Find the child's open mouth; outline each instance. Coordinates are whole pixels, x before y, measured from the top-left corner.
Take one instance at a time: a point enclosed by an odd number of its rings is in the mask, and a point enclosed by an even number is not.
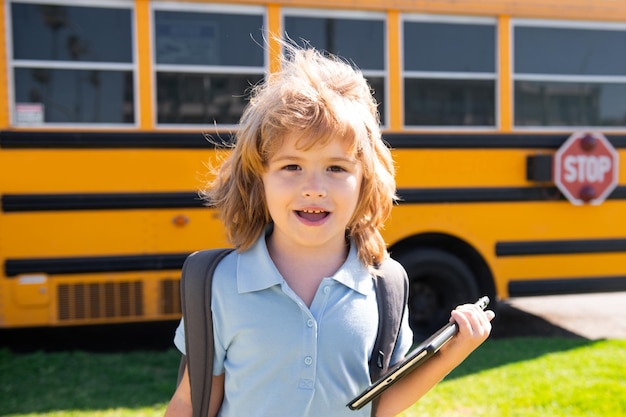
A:
[[[325,218],[330,214],[328,211],[320,210],[299,210],[295,212],[298,216],[308,221],[314,222],[317,221],[321,220]]]

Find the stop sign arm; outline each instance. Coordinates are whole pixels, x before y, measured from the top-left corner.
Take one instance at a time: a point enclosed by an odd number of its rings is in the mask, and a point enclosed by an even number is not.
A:
[[[530,181],[545,182],[549,182],[553,181],[553,154],[536,154],[534,155],[528,155],[526,159],[526,180]]]

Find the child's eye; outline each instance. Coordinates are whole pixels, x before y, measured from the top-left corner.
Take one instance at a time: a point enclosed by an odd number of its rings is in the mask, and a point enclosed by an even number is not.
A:
[[[284,165],[283,170],[291,171],[294,171],[299,170],[299,166],[295,164],[290,164],[285,166]]]
[[[335,166],[330,166],[329,169],[332,172],[344,172],[345,170],[344,168],[340,166],[334,165]]]

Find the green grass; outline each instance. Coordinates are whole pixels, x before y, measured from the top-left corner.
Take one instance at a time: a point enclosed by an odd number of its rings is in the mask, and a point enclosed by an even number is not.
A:
[[[478,417],[495,416],[518,417],[589,417],[626,416],[626,340],[617,340],[593,342],[569,339],[511,339],[504,340],[488,341],[459,367],[408,411],[404,413],[404,417]]]
[[[168,400],[174,391],[180,354],[173,349],[166,352],[140,352],[104,354],[77,352],[59,353],[40,353],[15,355],[6,350],[0,350],[0,416],[97,417],[162,417]]]
[[[432,391],[405,413],[403,417],[479,417],[484,416],[533,417],[626,416],[626,339],[592,342],[579,339],[543,339],[521,338],[488,341]],[[179,357],[177,351],[103,354],[78,352],[56,353],[13,354],[7,350],[0,350],[0,416],[23,417],[161,417],[174,388]]]

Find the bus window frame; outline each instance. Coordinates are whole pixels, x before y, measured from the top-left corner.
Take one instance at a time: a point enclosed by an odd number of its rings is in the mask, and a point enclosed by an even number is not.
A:
[[[71,0],[6,0],[5,5],[6,31],[6,51],[8,95],[7,99],[9,104],[8,114],[9,126],[17,128],[68,128],[73,129],[114,128],[135,128],[139,126],[140,113],[138,69],[137,56],[138,45],[137,40],[137,30],[135,20],[136,11],[134,2],[129,2],[122,0],[95,0],[88,3],[77,3]],[[81,61],[75,62],[69,61],[29,60],[14,59],[12,9],[12,4],[58,5],[79,8],[107,8],[128,10],[130,14],[130,30],[132,46],[131,62],[127,63],[112,63],[91,61]],[[134,121],[130,123],[108,123],[48,122],[44,121],[35,125],[27,124],[18,124],[16,112],[17,105],[16,98],[14,70],[18,68],[36,68],[60,70],[99,70],[128,71],[132,72],[133,84],[133,101]]]
[[[553,29],[596,30],[619,31],[626,32],[626,23],[618,23],[602,21],[587,21],[544,19],[518,18],[512,18],[510,23],[511,41],[511,89],[513,97],[513,129],[517,131],[524,131],[528,130],[535,131],[569,131],[582,128],[589,129],[598,129],[609,132],[623,131],[625,126],[581,125],[518,125],[515,112],[515,100],[516,96],[515,81],[526,81],[551,82],[555,81],[573,83],[588,83],[593,84],[614,83],[626,85],[626,76],[588,75],[526,73],[516,72],[515,65],[515,28],[520,27],[543,27]]]
[[[258,74],[263,78],[269,69],[269,48],[260,43],[259,48],[263,48],[263,66],[190,65],[186,64],[175,65],[171,64],[157,64],[156,52],[152,53],[151,72],[154,82],[154,91],[152,107],[155,129],[166,129],[197,130],[207,125],[200,123],[159,123],[158,118],[157,76],[159,72],[213,75],[230,74]],[[176,2],[151,2],[150,7],[151,22],[155,22],[156,11],[225,14],[236,14],[261,16],[263,23],[263,30],[262,37],[267,40],[268,34],[268,12],[267,7],[260,5],[234,5],[214,3]],[[151,50],[156,51],[156,40],[155,25],[152,25],[150,34]],[[212,126],[222,129],[236,129],[237,124],[216,123]],[[245,91],[233,92],[243,95]]]
[[[383,12],[374,11],[333,9],[309,8],[281,7],[281,36],[284,38],[289,35],[285,30],[285,17],[296,17],[328,19],[363,20],[370,20],[381,21],[383,25],[383,37],[382,41],[383,53],[383,69],[369,69],[361,67],[355,63],[366,79],[369,77],[378,77],[383,79],[384,91],[384,114],[382,114],[382,119],[381,128],[385,129],[389,126],[391,104],[389,74],[389,65],[388,36],[389,27],[387,19],[387,15]],[[300,43],[300,39],[293,39],[296,43]],[[345,57],[341,56],[341,58],[350,60],[350,57]]]
[[[415,13],[409,13],[400,14],[400,33],[399,40],[401,83],[401,93],[400,102],[402,117],[402,130],[422,131],[427,130],[443,130],[453,132],[482,131],[493,132],[501,130],[500,123],[501,118],[500,91],[500,78],[498,65],[500,49],[498,34],[498,22],[497,17],[491,16],[442,15]],[[494,30],[494,72],[428,71],[406,71],[405,66],[405,26],[407,22],[413,23],[418,22],[452,24],[481,25],[492,26]],[[405,82],[406,78],[417,79],[468,80],[494,80],[494,125],[406,125],[405,94]]]

